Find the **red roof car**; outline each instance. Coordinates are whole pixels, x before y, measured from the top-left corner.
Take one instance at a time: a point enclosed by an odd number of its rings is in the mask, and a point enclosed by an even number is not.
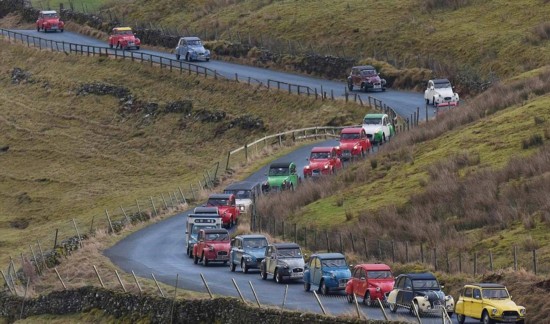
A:
[[[42,29],[45,32],[52,31],[56,32],[57,31],[64,32],[64,22],[60,20],[60,18],[56,11],[52,10],[48,10],[46,11],[40,11],[39,16],[36,22],[36,28],[39,33]]]
[[[339,156],[343,159],[351,159],[355,157],[365,157],[367,152],[368,152],[372,149],[372,145],[366,134],[364,129],[361,127],[356,127],[352,128],[346,128],[342,129],[340,136],[340,145],[336,149]]]
[[[335,147],[314,147],[311,152],[309,160],[309,165],[305,166],[303,170],[304,178],[317,176],[331,174],[335,173],[337,170],[342,168],[342,163],[338,156],[337,152]]]
[[[108,41],[110,48],[119,48],[125,50],[130,48],[134,48],[139,50],[141,43],[139,38],[137,38],[130,27],[114,27]]]
[[[194,263],[197,264],[200,260],[206,266],[211,262],[222,262],[225,264],[229,261],[230,241],[230,237],[228,231],[224,229],[203,229],[199,231],[197,238],[197,243],[194,245],[193,250]]]
[[[211,194],[208,199],[206,206],[209,207],[217,207],[219,215],[222,217],[222,225],[229,228],[237,223],[240,212],[236,205],[236,198],[234,194]]]
[[[386,294],[390,292],[393,288],[395,280],[389,266],[385,264],[360,264],[355,266],[352,274],[352,278],[347,282],[345,290],[348,298],[348,302],[353,302],[353,293],[359,298],[363,298],[363,303],[368,306],[374,306],[377,299],[383,302],[386,300]]]

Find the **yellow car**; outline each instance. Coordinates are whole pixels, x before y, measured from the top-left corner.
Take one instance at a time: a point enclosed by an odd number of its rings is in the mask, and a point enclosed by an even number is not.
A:
[[[463,324],[466,317],[477,319],[486,324],[497,323],[524,323],[526,311],[525,307],[516,305],[512,300],[505,286],[499,284],[489,283],[473,284],[465,285],[461,292],[455,307],[455,311],[459,324]]]

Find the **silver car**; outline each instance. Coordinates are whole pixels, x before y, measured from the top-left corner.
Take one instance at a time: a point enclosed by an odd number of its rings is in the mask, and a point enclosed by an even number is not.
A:
[[[181,37],[175,50],[176,54],[176,59],[184,58],[187,62],[198,60],[210,61],[210,51],[204,48],[201,40],[197,37]]]
[[[295,243],[275,243],[267,247],[265,257],[262,261],[260,266],[261,276],[263,280],[267,279],[268,275],[273,275],[273,279],[278,283],[281,283],[285,280],[303,280],[305,261],[299,245]]]

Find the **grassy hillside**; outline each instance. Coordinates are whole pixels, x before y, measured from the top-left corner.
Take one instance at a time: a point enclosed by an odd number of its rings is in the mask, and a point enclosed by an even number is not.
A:
[[[120,205],[131,204],[136,199],[173,191],[178,187],[196,183],[205,167],[221,159],[227,151],[266,134],[304,126],[324,124],[335,118],[344,123],[359,119],[365,112],[359,106],[319,101],[260,90],[244,85],[186,76],[131,62],[124,62],[103,58],[86,58],[32,49],[2,41],[0,73],[0,149],[0,265],[5,265],[9,255],[16,256],[28,247],[25,241],[40,239],[48,245],[52,242],[55,228],[66,228],[65,235],[73,235],[70,219],[74,217],[83,226],[89,226],[93,216],[103,218],[104,208],[115,209]],[[263,122],[263,127],[244,129],[236,121],[240,118]],[[118,94],[102,95],[92,94],[98,89],[110,89]],[[88,85],[87,92],[82,92],[83,85]]]
[[[239,1],[199,0],[175,1],[171,0],[153,1],[106,1],[105,12],[112,13],[127,23],[132,21],[155,22],[160,26],[182,33],[190,32],[211,38],[252,41],[282,52],[312,50],[326,54],[350,56],[360,58],[374,57],[390,61],[400,67],[428,67],[441,76],[452,75],[474,84],[494,74],[500,77],[512,76],[546,64],[550,58],[550,26],[547,21],[550,8],[544,1],[519,0],[511,2],[506,0],[467,0],[459,1],[437,0],[410,0],[366,1],[358,0],[336,1],[329,0],[301,1],[244,0]],[[290,49],[287,41],[292,41]]]

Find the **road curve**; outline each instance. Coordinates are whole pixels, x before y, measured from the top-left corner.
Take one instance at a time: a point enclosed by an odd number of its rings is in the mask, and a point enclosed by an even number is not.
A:
[[[335,96],[343,96],[345,92],[346,82],[333,81],[304,75],[285,72],[281,72],[268,69],[237,64],[220,61],[212,60],[208,62],[193,62],[193,64],[200,65],[211,69],[228,78],[234,78],[237,73],[240,79],[246,79],[249,77],[260,81],[266,84],[268,79],[273,80],[306,86],[313,88],[322,89],[328,93],[333,92]],[[409,117],[416,112],[418,107],[424,107],[424,101],[423,94],[415,92],[390,90],[383,92],[374,92],[364,93],[356,91],[352,92],[362,95],[361,96],[365,102],[368,95],[382,101],[388,106],[394,109],[396,113],[405,118]],[[26,35],[38,37],[45,39],[69,43],[101,47],[107,48],[107,41],[98,40],[98,39],[67,31],[60,33],[45,33],[34,30],[10,30]],[[174,54],[163,52],[140,49],[133,52],[155,55],[167,58],[175,59]],[[428,118],[432,118],[435,111],[432,106],[428,108]],[[425,120],[426,111],[422,108],[419,115],[420,120]]]

